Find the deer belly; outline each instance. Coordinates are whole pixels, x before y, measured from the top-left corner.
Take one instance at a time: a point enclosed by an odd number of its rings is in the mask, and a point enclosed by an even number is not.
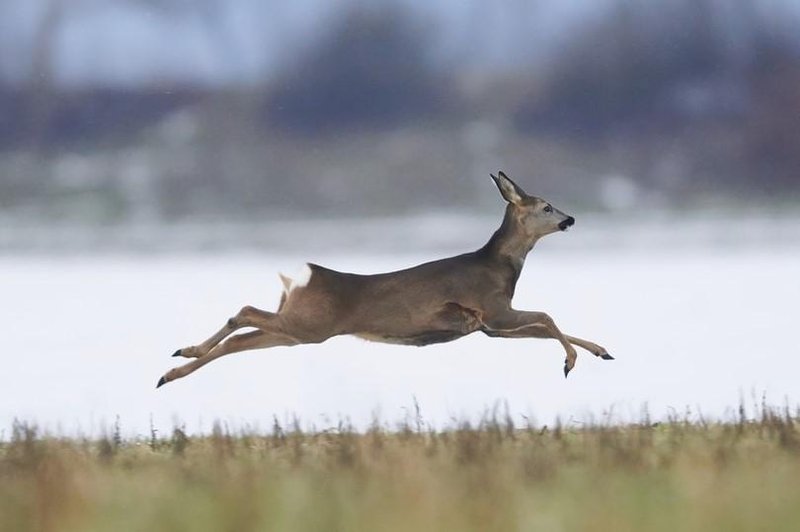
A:
[[[427,331],[405,336],[395,336],[372,333],[360,333],[355,336],[369,341],[392,344],[414,346],[422,346],[452,341],[465,335],[466,333],[459,331],[447,330],[449,331]]]
[[[421,319],[418,315],[412,324],[393,323],[391,327],[387,327],[383,330],[377,330],[356,333],[355,336],[371,341],[394,344],[420,346],[448,342],[469,334],[479,329],[482,325],[478,312],[454,303],[448,303],[425,319]]]

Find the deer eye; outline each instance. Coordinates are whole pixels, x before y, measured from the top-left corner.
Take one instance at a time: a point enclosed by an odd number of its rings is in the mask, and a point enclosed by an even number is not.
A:
[[[545,206],[543,210],[547,213],[551,213],[553,210],[552,206],[548,204],[548,205]]]

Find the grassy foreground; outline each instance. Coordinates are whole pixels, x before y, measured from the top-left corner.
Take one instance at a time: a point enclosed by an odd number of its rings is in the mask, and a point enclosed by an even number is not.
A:
[[[276,427],[270,435],[232,434],[217,426],[211,436],[189,438],[177,428],[171,438],[124,441],[115,435],[99,440],[62,439],[39,435],[34,427],[16,423],[8,440],[0,444],[0,531],[221,531],[240,532],[270,530],[328,531],[439,531],[596,530],[601,531],[682,530],[797,530],[800,525],[800,420],[795,412],[764,410],[757,419],[719,424],[672,421],[656,424],[515,429],[508,423],[491,419],[474,428],[464,426],[435,433],[411,425],[392,432],[377,428],[359,435],[343,427],[313,434]]]

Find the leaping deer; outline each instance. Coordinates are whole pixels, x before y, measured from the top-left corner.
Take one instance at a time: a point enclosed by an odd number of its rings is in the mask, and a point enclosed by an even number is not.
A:
[[[404,270],[372,275],[362,275],[338,272],[315,264],[307,264],[302,274],[294,280],[280,275],[284,289],[276,314],[246,305],[215,334],[201,344],[177,350],[172,356],[194,358],[190,363],[172,369],[159,379],[157,387],[185,376],[214,360],[231,353],[270,347],[320,343],[336,335],[354,335],[371,341],[419,346],[451,341],[477,331],[492,337],[520,338],[524,337],[557,339],[566,351],[564,370],[565,378],[575,365],[577,354],[574,346],[578,346],[605,360],[614,359],[604,348],[592,342],[563,334],[547,313],[515,310],[510,305],[526,257],[540,237],[566,230],[574,224],[574,218],[558,210],[545,200],[527,194],[501,171],[497,176],[490,174],[507,204],[502,224],[485,245],[476,251],[423,264]],[[250,326],[256,330],[227,338],[233,331]]]

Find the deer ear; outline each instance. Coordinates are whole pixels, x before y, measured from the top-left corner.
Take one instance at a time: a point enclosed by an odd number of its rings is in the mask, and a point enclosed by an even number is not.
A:
[[[527,195],[526,193],[501,171],[499,171],[497,176],[490,174],[490,176],[497,186],[501,194],[506,201],[513,204],[520,204]]]

